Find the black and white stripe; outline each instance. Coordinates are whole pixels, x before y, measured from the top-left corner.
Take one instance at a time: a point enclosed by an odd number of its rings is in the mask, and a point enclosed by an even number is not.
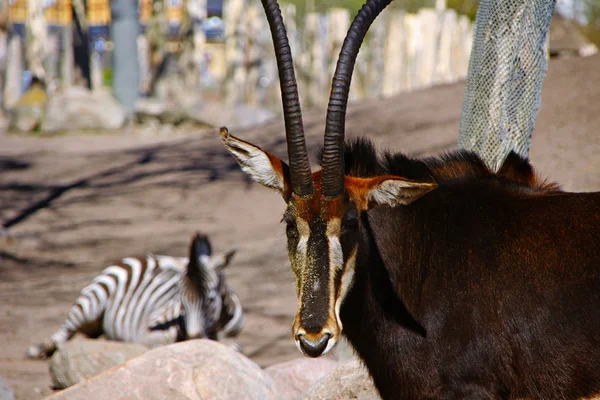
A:
[[[108,267],[87,286],[83,290],[71,309],[65,322],[57,332],[44,342],[30,347],[26,355],[32,358],[47,357],[78,332],[96,338],[104,333],[107,339],[143,344],[154,347],[188,339],[205,337],[216,340],[221,337],[236,337],[244,325],[244,316],[239,298],[225,280],[223,270],[233,257],[234,251],[219,255],[213,255],[207,236],[196,234],[193,239],[190,248],[190,257],[173,257],[148,254],[146,258],[124,258],[120,263]]]

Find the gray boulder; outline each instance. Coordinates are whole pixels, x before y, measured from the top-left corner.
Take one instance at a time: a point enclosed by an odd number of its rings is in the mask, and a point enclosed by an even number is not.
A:
[[[99,90],[91,91],[86,88],[78,86],[73,86],[62,92],[57,93],[50,98],[44,119],[41,125],[41,131],[55,131],[89,129],[117,129],[122,127],[125,123],[127,118],[127,114],[125,110],[117,100],[106,90]]]
[[[307,358],[299,358],[290,361],[277,364],[268,367],[265,370],[273,379],[284,396],[290,400],[297,399],[311,388],[315,383],[329,374],[338,366],[338,362],[327,358],[319,358],[315,359]]]
[[[130,359],[143,354],[149,349],[142,345],[112,341],[83,339],[76,339],[68,342],[59,350],[55,352],[50,361],[50,374],[54,387],[58,389],[63,389],[95,376],[113,367],[121,364]]]
[[[0,400],[14,400],[14,393],[8,383],[4,378],[0,377]]]
[[[345,399],[368,400],[380,400],[380,397],[365,367],[357,360],[351,360],[338,366],[335,370],[315,384],[302,398],[304,400],[330,400]]]
[[[220,343],[206,339],[199,339],[182,342],[157,348],[91,379],[80,383],[47,398],[55,400],[118,400],[133,399],[156,400],[199,400],[203,399],[220,400],[257,399],[266,400],[283,398],[272,379],[256,364],[241,354]]]

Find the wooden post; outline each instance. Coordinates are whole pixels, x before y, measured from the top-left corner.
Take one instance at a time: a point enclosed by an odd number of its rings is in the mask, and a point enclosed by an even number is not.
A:
[[[151,80],[150,55],[150,47],[146,31],[147,27],[151,20],[153,13],[153,4],[152,0],[139,0],[139,20],[140,30],[137,39],[137,43],[139,67],[139,92],[145,94],[149,94],[150,90]]]
[[[22,94],[23,89],[22,85],[25,59],[24,55],[25,51],[26,29],[28,0],[15,0],[9,4],[8,17],[12,27],[8,40],[7,69],[6,71],[4,93],[4,106],[8,109],[12,108],[16,103]]]
[[[331,82],[335,70],[337,59],[345,37],[350,25],[350,14],[347,9],[335,8],[330,8],[326,14],[327,22],[326,51],[328,67],[328,75],[327,82]]]
[[[458,35],[456,27],[457,17],[455,10],[445,10],[442,15],[439,37],[438,55],[437,60],[435,74],[436,79],[435,83],[440,83],[453,82],[456,78],[456,72],[454,69],[454,64],[452,58],[452,48],[453,42]]]
[[[42,78],[46,78],[45,63],[48,46],[48,30],[46,21],[44,17],[43,8],[43,4],[36,0],[28,0],[27,15],[27,39],[25,43],[27,65],[27,69],[35,76]]]
[[[383,72],[382,95],[388,97],[398,93],[406,88],[406,53],[405,12],[397,10],[389,10],[392,12],[388,14],[388,29],[385,43]]]
[[[411,14],[406,14],[406,22],[407,54],[406,64],[407,72],[406,86],[407,90],[412,90],[415,88],[419,87],[419,77],[418,73],[422,63],[423,39],[421,32],[421,22],[417,15]]]
[[[241,101],[240,89],[244,87],[245,77],[245,72],[243,67],[245,40],[244,24],[242,24],[242,16],[245,11],[245,0],[227,0],[225,4],[224,16],[225,20],[226,37],[225,50],[228,70],[225,76],[226,81],[224,86],[225,90],[224,97],[227,104],[235,104]]]
[[[187,11],[191,21],[192,31],[193,35],[192,40],[192,46],[193,50],[191,57],[192,58],[193,70],[191,76],[191,85],[196,88],[199,95],[202,93],[204,87],[207,87],[209,83],[205,82],[207,66],[206,57],[206,37],[201,23],[207,18],[206,0],[187,0]]]
[[[24,45],[23,38],[19,35],[14,34],[9,37],[8,49],[7,66],[5,81],[6,80],[4,91],[4,106],[8,109],[12,108],[16,103],[22,94],[22,77],[24,69]]]
[[[72,7],[71,0],[54,0],[53,3],[48,4],[44,12],[45,17],[48,27],[48,39],[45,58],[46,62],[46,81],[49,91],[57,90],[59,86],[68,87],[72,85],[73,77],[73,68],[74,58],[72,36]]]
[[[60,53],[60,38],[61,40],[60,29],[58,19],[58,0],[53,0],[49,4],[47,3],[44,10],[44,14],[47,25],[47,38],[46,47],[44,52],[45,82],[49,92],[53,92],[58,88],[60,79],[59,75]]]
[[[91,86],[92,90],[98,90],[104,86],[104,56],[105,52],[109,51],[111,47],[109,40],[108,27],[111,22],[111,12],[109,0],[87,0],[87,19],[89,31],[89,40],[91,45],[90,58],[90,64]]]
[[[262,52],[261,33],[264,27],[262,15],[263,12],[256,0],[250,0],[246,10],[244,22],[248,41],[247,50],[244,59],[246,74],[246,78],[244,88],[244,103],[254,106],[258,106],[264,96],[264,92],[261,88],[259,83],[262,60]]]
[[[325,40],[323,39],[327,31],[325,26],[326,20],[316,13],[308,13],[305,18],[305,39],[304,39],[306,51],[310,56],[308,69],[309,73],[306,80],[308,106],[323,106],[327,104],[327,94],[325,91],[328,75],[328,61],[326,55]]]
[[[437,59],[438,18],[436,10],[432,9],[420,9],[417,14],[417,17],[420,21],[421,35],[422,39],[421,43],[422,55],[418,68],[418,87],[426,87],[433,84],[435,77],[435,67]]]
[[[61,87],[64,89],[71,87],[74,81],[74,65],[75,61],[74,57],[73,34],[73,24],[71,23],[61,28],[62,38],[62,49],[61,72]]]
[[[383,87],[383,78],[384,64],[385,40],[387,27],[385,22],[388,16],[389,10],[385,10],[379,18],[374,21],[373,25],[370,29],[369,39],[367,43],[365,55],[369,56],[366,61],[367,69],[365,76],[365,84],[363,98],[377,98],[382,95]]]

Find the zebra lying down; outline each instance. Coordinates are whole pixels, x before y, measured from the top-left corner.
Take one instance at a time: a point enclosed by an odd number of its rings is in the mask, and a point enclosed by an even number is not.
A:
[[[213,339],[237,336],[243,327],[244,319],[240,300],[227,283],[222,271],[230,262],[234,254],[234,250],[214,256],[207,236],[198,233],[192,239],[188,258],[179,258],[149,254],[144,258],[124,258],[121,262],[106,269],[81,291],[80,295],[71,309],[65,322],[57,332],[41,344],[31,346],[26,353],[29,358],[43,358],[49,356],[77,332],[96,338],[103,334],[108,339],[143,344],[151,348],[184,340],[203,337]]]

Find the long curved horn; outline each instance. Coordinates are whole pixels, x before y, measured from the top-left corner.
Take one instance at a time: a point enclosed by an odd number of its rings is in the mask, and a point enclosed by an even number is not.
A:
[[[333,79],[326,119],[322,167],[322,192],[325,197],[332,198],[340,196],[344,193],[344,142],[346,109],[353,70],[358,53],[363,40],[370,26],[375,19],[392,0],[368,0],[361,8],[354,19],[344,40],[337,63]]]
[[[274,44],[278,68],[283,107],[290,168],[290,174],[293,192],[300,196],[311,196],[314,190],[310,165],[307,152],[300,104],[291,51],[279,5],[276,0],[261,0],[264,9],[268,20]]]

